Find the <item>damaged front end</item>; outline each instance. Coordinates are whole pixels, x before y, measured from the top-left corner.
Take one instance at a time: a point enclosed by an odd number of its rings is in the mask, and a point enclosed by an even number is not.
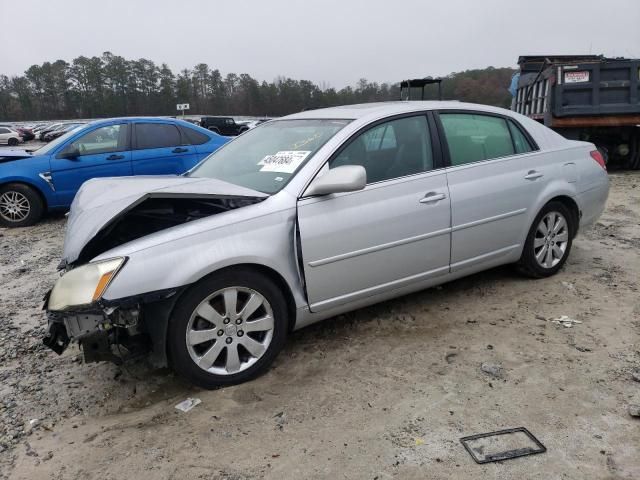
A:
[[[109,361],[119,364],[131,358],[150,353],[155,364],[161,366],[166,364],[165,348],[168,319],[179,293],[188,286],[182,285],[171,289],[145,293],[126,298],[106,299],[102,297],[114,278],[126,271],[127,258],[123,256],[95,260],[102,254],[122,245],[164,230],[257,203],[267,198],[265,194],[211,179],[195,179],[176,177],[134,177],[121,179],[99,179],[86,182],[76,196],[69,217],[62,260],[58,268],[66,270],[46,297],[44,307],[48,316],[48,331],[43,343],[60,355],[70,343],[77,342],[83,351],[86,362]]]
[[[176,299],[184,287],[111,301],[102,300],[88,306],[60,311],[47,310],[48,328],[47,333],[43,340],[44,344],[60,356],[71,343],[77,343],[83,352],[85,363],[108,361],[119,365],[126,361],[150,354],[152,362],[163,367],[166,363],[164,347],[166,327],[166,323]],[[45,309],[48,309],[50,291],[45,298]]]

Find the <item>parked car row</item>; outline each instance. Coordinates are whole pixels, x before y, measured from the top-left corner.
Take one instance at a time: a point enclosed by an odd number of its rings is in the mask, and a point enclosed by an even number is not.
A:
[[[0,123],[0,144],[6,144],[10,146],[16,146],[22,143],[34,140],[49,142],[79,126],[87,123],[92,120],[81,120],[73,121],[60,121],[18,124],[6,123]],[[191,116],[183,120],[207,129],[217,134],[227,136],[236,136],[257,126],[271,119],[269,118],[236,120],[232,117],[226,116]]]
[[[189,116],[189,117],[183,119],[185,120],[222,135],[229,136],[237,136],[267,121],[271,120],[271,118],[249,119],[239,119],[237,120],[229,116]]]
[[[18,130],[10,126],[0,125],[0,144],[6,144],[10,146],[15,146],[25,141],[23,137]]]

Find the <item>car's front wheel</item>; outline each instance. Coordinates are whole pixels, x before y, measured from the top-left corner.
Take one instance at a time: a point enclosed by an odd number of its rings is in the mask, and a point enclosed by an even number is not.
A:
[[[551,276],[561,269],[568,257],[572,246],[573,237],[577,227],[574,223],[574,216],[567,206],[560,202],[554,201],[545,205],[532,224],[525,243],[522,255],[518,263],[519,270],[525,275],[535,278],[541,278]]]
[[[168,334],[168,351],[172,366],[177,373],[200,387],[209,389],[221,386],[237,384],[253,379],[267,369],[283,346],[287,335],[288,316],[286,302],[280,290],[267,276],[252,270],[243,268],[227,270],[206,278],[187,291],[179,301],[171,316]]]
[[[17,146],[19,142],[16,138],[9,138],[8,141],[8,145],[11,146]]]
[[[44,204],[38,193],[28,186],[23,184],[7,184],[0,187],[0,226],[7,227],[21,227],[30,226],[36,223],[42,215],[44,210]]]

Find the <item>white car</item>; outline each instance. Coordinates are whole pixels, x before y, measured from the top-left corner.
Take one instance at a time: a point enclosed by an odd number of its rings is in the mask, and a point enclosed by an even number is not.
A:
[[[24,142],[23,138],[19,134],[19,133],[12,129],[7,127],[0,127],[0,144],[6,144],[10,146],[15,146],[19,144]]]

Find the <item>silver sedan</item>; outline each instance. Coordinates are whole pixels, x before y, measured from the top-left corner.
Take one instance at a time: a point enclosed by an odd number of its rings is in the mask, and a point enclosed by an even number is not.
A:
[[[551,276],[564,266],[577,232],[593,223],[603,211],[608,194],[608,177],[602,157],[592,144],[567,140],[537,122],[505,109],[454,102],[394,102],[347,106],[303,112],[263,124],[228,143],[183,176],[98,179],[85,182],[71,206],[61,266],[65,271],[46,299],[50,327],[44,342],[60,354],[72,340],[81,343],[87,361],[120,361],[147,351],[158,365],[168,365],[195,384],[208,388],[247,381],[267,369],[282,347],[289,332],[329,317],[504,264],[514,264],[523,274],[535,278]]]

